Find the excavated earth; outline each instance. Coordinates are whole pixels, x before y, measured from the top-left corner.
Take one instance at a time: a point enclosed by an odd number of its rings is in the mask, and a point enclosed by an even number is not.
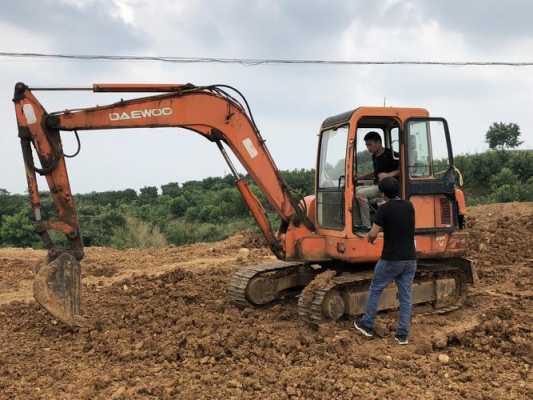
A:
[[[510,203],[476,207],[469,210],[469,255],[477,267],[480,281],[471,291],[463,309],[443,315],[427,315],[424,309],[415,309],[411,344],[399,347],[391,340],[396,313],[380,313],[378,330],[382,338],[367,340],[355,334],[348,319],[311,329],[298,320],[295,298],[261,309],[237,309],[226,301],[226,288],[233,270],[244,265],[273,261],[270,253],[250,234],[236,235],[223,242],[150,250],[116,250],[105,248],[89,248],[83,264],[83,291],[82,310],[89,326],[72,332],[38,307],[31,297],[32,267],[44,256],[44,252],[27,249],[0,249],[0,399],[7,399],[423,399],[533,399],[533,290],[533,203]]]

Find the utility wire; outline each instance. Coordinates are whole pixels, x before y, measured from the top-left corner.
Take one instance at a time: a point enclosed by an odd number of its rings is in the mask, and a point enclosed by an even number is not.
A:
[[[303,64],[326,65],[346,65],[350,66],[367,65],[424,65],[447,66],[500,66],[523,67],[533,66],[533,61],[443,61],[421,60],[334,60],[312,59],[265,59],[243,58],[223,58],[201,57],[149,56],[93,55],[41,53],[5,52],[0,52],[0,57],[7,58],[29,58],[52,59],[61,59],[87,61],[138,61],[157,62],[180,63],[209,63],[238,64],[248,66],[284,64]]]

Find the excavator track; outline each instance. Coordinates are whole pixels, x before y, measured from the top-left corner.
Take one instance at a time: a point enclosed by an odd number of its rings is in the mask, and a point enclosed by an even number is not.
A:
[[[311,325],[318,325],[324,322],[337,320],[345,315],[353,317],[363,313],[373,272],[369,271],[344,273],[336,275],[335,271],[326,271],[321,274],[307,287],[303,290],[298,302],[298,312],[301,319]],[[474,283],[474,274],[468,261],[461,259],[457,259],[448,264],[444,261],[419,262],[413,286],[413,293],[412,300],[413,304],[432,304],[435,309],[420,315],[441,314],[455,310],[461,307],[466,296],[466,289],[469,283]],[[397,309],[398,305],[396,288],[393,284],[385,289],[380,300],[379,310]]]
[[[453,277],[456,283],[457,293],[452,304],[450,304],[447,306],[441,306],[430,311],[426,312],[416,313],[420,316],[440,314],[444,314],[460,309],[463,305],[467,295],[467,285],[465,277],[463,271],[449,271],[448,275]]]
[[[349,273],[342,275],[333,276],[334,271],[327,271],[320,275],[324,276],[329,273],[322,282],[319,282],[316,286],[312,284],[304,289],[299,298],[298,305],[298,314],[302,320],[312,325],[318,325],[329,320],[336,320],[343,316],[346,312],[346,305],[343,296],[343,291],[349,288],[354,289],[361,287],[361,292],[366,292],[373,276],[372,272],[367,271],[356,273]]]
[[[265,305],[296,292],[307,285],[314,277],[318,272],[309,265],[301,262],[280,262],[282,261],[271,264],[254,266],[249,266],[239,269],[232,277],[228,289],[228,295],[230,302],[241,307],[253,307]]]

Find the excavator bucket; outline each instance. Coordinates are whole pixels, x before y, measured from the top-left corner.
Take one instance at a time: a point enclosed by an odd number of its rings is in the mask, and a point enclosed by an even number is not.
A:
[[[80,326],[81,319],[80,315],[80,295],[81,277],[79,261],[75,257],[68,253],[63,253],[52,262],[39,264],[35,269],[35,274],[33,286],[33,292],[35,300],[51,314],[55,318],[72,327]]]

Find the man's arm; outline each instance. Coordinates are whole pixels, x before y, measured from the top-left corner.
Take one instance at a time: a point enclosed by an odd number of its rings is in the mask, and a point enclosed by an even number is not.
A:
[[[380,181],[387,177],[396,177],[400,176],[399,154],[390,150],[386,150],[388,151],[383,155],[386,156],[390,165],[391,169],[395,169],[392,171],[379,173],[377,177],[379,182]],[[394,157],[396,156],[397,158]]]
[[[378,176],[379,181],[387,177],[396,177],[400,175],[400,171],[399,169],[397,170],[386,173],[386,172],[379,173]]]
[[[373,172],[363,175],[359,176],[357,176],[357,180],[363,180],[374,179],[375,173]]]
[[[371,229],[368,233],[367,235],[368,241],[369,243],[374,244],[374,242],[376,239],[380,231],[381,233],[382,229],[383,228],[375,223],[374,223]]]

